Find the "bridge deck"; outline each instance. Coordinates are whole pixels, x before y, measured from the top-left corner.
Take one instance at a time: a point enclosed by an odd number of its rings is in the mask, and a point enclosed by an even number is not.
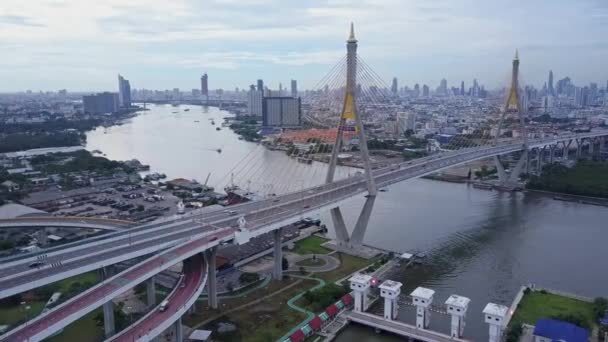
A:
[[[348,320],[361,324],[393,333],[398,335],[412,338],[416,340],[428,342],[449,342],[460,341],[465,342],[466,340],[451,337],[451,336],[429,330],[419,329],[412,325],[396,321],[390,321],[378,316],[371,314],[351,311],[346,316]]]

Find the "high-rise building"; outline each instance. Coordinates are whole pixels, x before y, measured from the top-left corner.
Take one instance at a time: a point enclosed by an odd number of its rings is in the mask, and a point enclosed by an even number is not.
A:
[[[125,108],[130,108],[131,106],[131,90],[129,81],[125,79],[119,74],[118,76],[119,98],[119,106]]]
[[[205,72],[201,77],[201,95],[207,97],[208,97],[209,92],[208,85],[208,76]]]
[[[464,81],[461,81],[460,91],[460,95],[463,96],[465,95],[465,86]]]
[[[291,80],[291,96],[295,98],[298,96],[297,83],[297,81],[295,80]]]
[[[118,112],[119,106],[119,95],[120,94],[116,93],[105,92],[96,94],[83,96],[83,102],[84,112],[90,114],[101,114],[114,113]]]
[[[262,79],[258,79],[257,82],[257,90],[263,92],[264,90],[264,83]]]
[[[548,95],[554,96],[555,94],[555,92],[553,84],[553,73],[551,69],[549,72],[548,84],[548,88],[547,89]]]
[[[420,87],[418,83],[416,83],[414,87],[414,91],[413,96],[415,97],[419,97],[420,95]]]
[[[474,97],[479,97],[480,90],[479,85],[477,79],[474,79],[473,82],[473,86],[471,90],[471,94],[470,95]]]
[[[438,88],[437,91],[438,94],[443,96],[447,95],[447,81],[446,79],[442,79]]]
[[[430,92],[429,91],[429,87],[425,84],[424,86],[423,84],[422,91],[422,96],[424,97],[428,97]]]
[[[400,136],[404,134],[407,130],[415,130],[415,124],[416,122],[415,113],[407,112],[399,112],[397,115],[397,134]]]
[[[249,115],[258,117],[262,116],[263,112],[263,91],[257,90],[255,86],[251,84],[248,96],[248,111]]]
[[[269,127],[273,126],[282,127],[297,127],[301,125],[301,102],[300,98],[286,97],[265,97],[263,100],[262,118],[263,126]]]
[[[394,95],[397,95],[398,93],[398,81],[396,77],[394,77],[392,81],[391,89],[391,93]]]

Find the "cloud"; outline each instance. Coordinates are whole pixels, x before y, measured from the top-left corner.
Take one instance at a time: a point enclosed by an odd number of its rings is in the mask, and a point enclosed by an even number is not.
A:
[[[2,15],[4,16],[0,16],[0,25],[11,25],[22,26],[39,27],[43,27],[46,25],[39,24],[34,22],[32,18],[27,17],[18,15]]]
[[[608,58],[608,47],[603,42],[608,32],[608,6],[604,0],[583,0],[575,2],[563,0],[514,0],[507,2],[476,0],[309,0],[292,1],[272,0],[35,0],[0,0],[0,7],[0,63],[5,69],[3,76],[39,87],[54,89],[90,82],[92,90],[106,83],[96,78],[85,79],[77,70],[109,70],[113,85],[114,74],[119,71],[130,78],[134,87],[138,86],[137,77],[145,77],[148,87],[186,87],[191,81],[190,73],[199,69],[217,73],[231,86],[249,84],[254,77],[280,78],[286,75],[301,80],[300,85],[315,84],[344,53],[344,41],[348,33],[348,24],[354,20],[360,55],[388,81],[394,76],[407,81],[432,84],[444,77],[449,80],[477,78],[488,83],[502,81],[502,65],[508,65],[514,49],[520,47],[524,59],[521,66],[529,69],[528,81],[541,82],[549,68],[569,74],[574,78],[608,78],[608,73],[599,61]],[[23,73],[27,66],[43,67],[49,75],[64,72],[72,76],[56,79],[46,78],[42,81]],[[167,79],[180,84],[164,85]],[[589,63],[581,63],[587,56],[591,56]]]

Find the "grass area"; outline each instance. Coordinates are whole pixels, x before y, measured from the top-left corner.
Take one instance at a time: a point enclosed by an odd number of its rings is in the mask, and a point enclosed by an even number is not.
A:
[[[323,266],[326,264],[325,260],[319,259],[314,260],[312,259],[305,259],[307,260],[303,260],[296,263],[296,266],[315,266],[320,267],[318,266]]]
[[[258,342],[275,341],[307,317],[305,314],[297,312],[286,305],[287,301],[297,294],[316,285],[316,282],[308,280],[302,280],[300,284],[278,294],[246,308],[228,314],[205,326],[205,329],[211,329],[216,328],[219,322],[230,322],[238,327],[236,332],[224,334],[213,333],[213,337],[215,341],[248,342]]]
[[[589,326],[594,326],[594,319],[593,304],[553,294],[537,292],[530,292],[524,296],[517,309],[515,314],[511,320],[510,325],[514,325],[524,323],[534,325],[538,319],[545,318],[551,318],[556,316],[571,315],[579,316],[585,320]]]
[[[32,318],[36,316],[43,310],[46,303],[44,302],[29,302],[25,305],[19,305],[11,307],[4,307],[0,308],[0,325],[12,325],[23,321],[27,318]],[[26,311],[24,307],[29,305],[30,309]]]
[[[93,319],[98,312],[101,312],[101,308],[86,315],[67,327],[59,334],[46,340],[49,342],[63,342],[82,341],[85,336],[87,341],[99,341],[103,340],[104,333],[102,327],[97,326],[97,322]]]
[[[291,251],[298,254],[326,254],[332,251],[320,245],[324,243],[328,241],[328,240],[314,235],[309,237],[295,242],[295,248]]]
[[[543,169],[541,176],[532,176],[527,186],[528,188],[542,190],[578,195],[608,198],[608,162],[587,161],[581,159],[574,167],[569,168],[557,163],[546,165]]]
[[[56,283],[57,287],[57,291],[61,292],[64,294],[70,291],[72,284],[77,283],[83,284],[86,283],[93,285],[99,282],[100,278],[98,272],[93,271],[59,281]]]
[[[361,269],[373,263],[373,260],[368,260],[343,253],[336,253],[331,255],[336,258],[340,261],[341,265],[336,269],[330,272],[316,273],[315,272],[314,277],[323,279],[328,282],[333,282]]]
[[[208,307],[206,300],[201,301],[199,300],[197,304],[202,309],[202,313],[195,313],[184,318],[184,324],[191,326],[207,319],[211,316],[240,306],[268,295],[285,287],[290,285],[299,280],[294,278],[286,278],[281,281],[272,281],[266,286],[256,290],[241,297],[235,298],[220,298],[219,300],[220,310],[213,310]]]

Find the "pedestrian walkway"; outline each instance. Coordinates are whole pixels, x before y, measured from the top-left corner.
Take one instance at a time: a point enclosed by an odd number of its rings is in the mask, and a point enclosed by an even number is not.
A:
[[[348,320],[377,329],[393,333],[402,336],[425,342],[450,342],[467,341],[437,332],[429,330],[416,328],[417,327],[402,322],[389,320],[385,319],[382,317],[367,313],[350,311],[346,316]]]

